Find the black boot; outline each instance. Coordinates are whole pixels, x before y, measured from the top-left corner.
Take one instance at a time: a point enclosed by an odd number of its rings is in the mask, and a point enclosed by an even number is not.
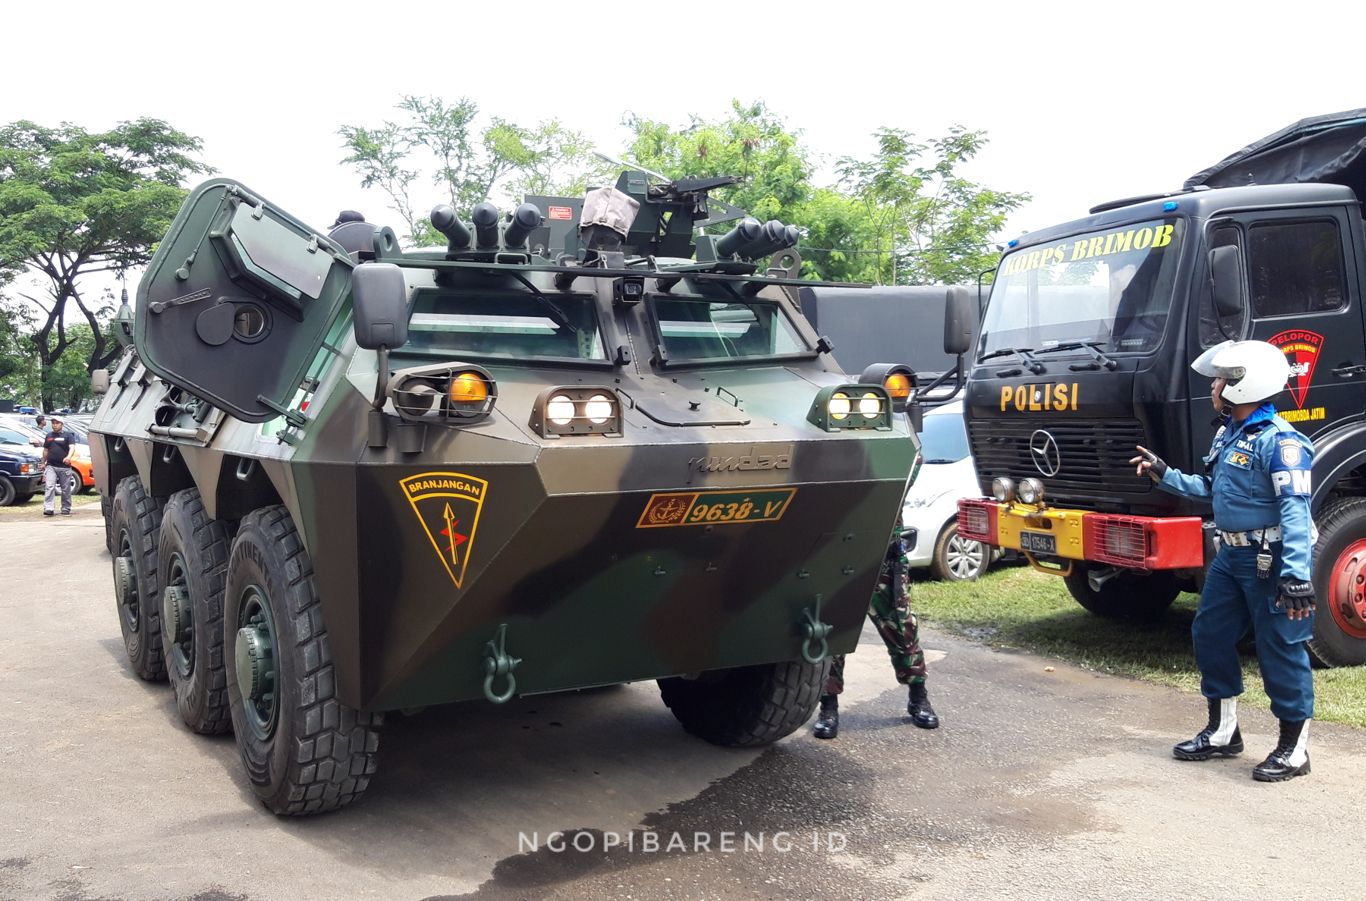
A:
[[[907,711],[913,724],[922,729],[934,729],[939,727],[939,719],[932,707],[928,697],[924,682],[910,683]]]
[[[1253,770],[1253,778],[1258,781],[1269,782],[1285,781],[1297,776],[1310,774],[1311,768],[1307,748],[1308,728],[1309,720],[1295,721],[1280,720],[1280,736],[1277,746],[1266,759]]]
[[[1241,753],[1244,747],[1236,717],[1237,698],[1217,699],[1211,697],[1208,701],[1209,718],[1207,726],[1191,739],[1173,746],[1173,756],[1179,760],[1202,761],[1215,757],[1232,757]]]
[[[820,739],[834,739],[839,733],[838,695],[825,695],[821,697],[820,712],[813,728],[813,735]]]

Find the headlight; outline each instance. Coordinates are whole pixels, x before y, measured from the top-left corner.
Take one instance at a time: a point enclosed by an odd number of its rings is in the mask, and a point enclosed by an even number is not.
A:
[[[21,463],[19,469],[20,474],[28,474],[31,470],[30,463]]]
[[[995,500],[1002,503],[1007,503],[1014,500],[1016,491],[1014,481],[1005,477],[996,477],[992,483],[992,495]]]
[[[592,395],[585,403],[584,408],[585,414],[591,423],[599,425],[606,423],[613,414],[614,406],[609,398],[601,394]]]
[[[619,438],[622,433],[621,400],[615,391],[608,386],[552,386],[541,392],[533,403],[529,425],[541,437],[553,438],[574,435],[600,435]]]
[[[1037,504],[1042,502],[1045,493],[1043,483],[1035,478],[1025,478],[1019,483],[1018,490],[1019,499],[1026,504]]]
[[[563,395],[556,395],[549,400],[546,405],[546,416],[554,424],[560,426],[569,426],[573,420],[575,412],[573,402],[567,397]]]
[[[878,384],[847,384],[827,386],[818,391],[807,416],[807,421],[828,432],[836,432],[846,430],[889,430],[893,428],[892,414],[894,405],[885,388]]]
[[[448,388],[448,398],[451,403],[457,405],[481,405],[488,399],[489,393],[487,384],[480,374],[472,371],[462,371],[453,377]]]

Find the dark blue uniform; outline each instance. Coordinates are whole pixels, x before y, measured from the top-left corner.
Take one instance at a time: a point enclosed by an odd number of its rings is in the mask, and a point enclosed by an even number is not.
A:
[[[1211,699],[1234,698],[1243,692],[1242,671],[1236,646],[1250,625],[1255,627],[1258,656],[1272,711],[1282,721],[1301,721],[1313,718],[1313,685],[1309,658],[1304,644],[1312,635],[1312,616],[1292,621],[1276,603],[1281,579],[1310,580],[1314,530],[1310,508],[1313,443],[1277,414],[1271,403],[1264,403],[1240,424],[1226,418],[1214,439],[1203,475],[1188,475],[1169,467],[1158,484],[1165,490],[1190,497],[1212,499],[1216,529],[1243,535],[1249,546],[1233,546],[1225,541],[1209,570],[1192,630],[1196,657],[1202,676],[1202,694]],[[1264,549],[1272,555],[1270,571],[1258,574],[1257,557]],[[1263,529],[1280,528],[1279,540],[1269,540]]]

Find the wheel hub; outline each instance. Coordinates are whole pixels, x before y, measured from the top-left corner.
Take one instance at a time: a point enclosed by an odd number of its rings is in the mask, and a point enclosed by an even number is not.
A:
[[[192,614],[188,593],[182,586],[170,585],[164,591],[162,610],[163,628],[174,644],[181,644],[190,640],[193,631]]]
[[[253,585],[244,592],[240,606],[239,622],[244,624],[238,630],[234,644],[236,683],[242,699],[244,717],[248,726],[259,739],[268,740],[273,733],[279,716],[277,663],[278,659],[273,619],[263,589]]]
[[[1329,592],[1329,609],[1338,626],[1347,634],[1358,639],[1366,639],[1366,540],[1359,540],[1348,546],[1336,560],[1331,570]]]

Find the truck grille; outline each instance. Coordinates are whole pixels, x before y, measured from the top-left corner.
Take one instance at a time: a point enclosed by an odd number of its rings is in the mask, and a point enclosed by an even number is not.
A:
[[[1136,454],[1135,445],[1146,444],[1143,427],[1135,420],[1106,420],[1078,423],[1012,419],[969,420],[968,428],[971,447],[979,479],[987,490],[993,477],[1004,476],[1017,480],[1027,477],[1043,478],[1049,496],[1060,499],[1068,495],[1079,496],[1083,507],[1097,495],[1111,496],[1145,494],[1153,488],[1150,480],[1137,478],[1127,461]],[[1061,465],[1057,475],[1045,478],[1036,467],[1030,449],[1031,437],[1038,430],[1046,430],[1055,440]]]

